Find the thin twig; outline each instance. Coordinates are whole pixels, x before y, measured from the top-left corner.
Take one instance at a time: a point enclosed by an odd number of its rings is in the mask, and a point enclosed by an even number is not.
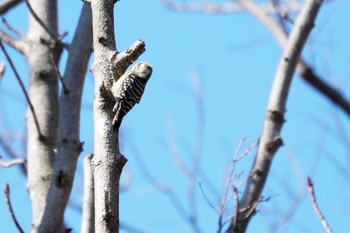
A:
[[[168,141],[169,141],[167,144],[169,153],[172,158],[173,162],[174,160],[175,165],[178,169],[186,178],[190,180],[194,176],[192,172],[184,162],[179,153],[176,146],[176,141],[175,134],[173,126],[173,124],[168,124],[169,126],[169,134],[168,132],[169,137]]]
[[[60,81],[62,85],[64,92],[64,94],[68,94],[69,92],[69,91],[66,86],[62,76],[60,73],[56,64],[54,61],[53,55],[54,54],[50,53],[50,58],[52,62],[54,68],[58,78]]]
[[[202,191],[203,196],[207,202],[210,207],[216,212],[219,214],[219,210],[217,210],[213,204],[212,204],[207,196],[204,191],[202,186],[201,182],[199,182],[199,186],[201,193]]]
[[[35,111],[33,106],[30,100],[29,96],[19,75],[14,65],[5,48],[2,42],[0,40],[0,47],[2,50],[13,71],[17,80],[18,81],[27,101],[31,111],[33,115],[34,120],[38,133],[38,138],[43,141],[44,137],[41,132],[40,128]]]
[[[224,187],[224,192],[221,199],[221,204],[220,208],[219,221],[218,220],[219,227],[218,232],[221,232],[222,226],[223,228],[223,223],[222,221],[225,210],[228,202],[231,200],[232,196],[231,194],[229,197],[229,199],[227,195],[229,188],[230,184],[232,180],[233,172],[237,161],[238,155],[246,139],[245,135],[241,140],[238,145],[233,159],[232,160],[232,161],[229,172],[226,182],[225,189]]]
[[[340,91],[333,87],[325,81],[320,76],[316,75],[311,66],[307,64],[305,60],[301,57],[299,60],[298,65],[301,78],[331,101],[341,109],[350,117],[350,102],[346,98]],[[239,0],[238,3],[261,22],[271,33],[274,36],[278,43],[282,48],[286,45],[288,37],[287,33],[279,23],[277,23],[275,19],[258,4],[250,0]]]
[[[341,109],[350,117],[350,103],[346,97],[340,91],[335,88],[331,86],[325,81],[315,74],[315,73],[312,69],[306,62],[301,59],[299,62],[299,68],[300,74],[303,80],[304,80],[310,85],[321,93]]]
[[[189,180],[187,200],[188,200],[190,213],[191,223],[194,232],[200,232],[198,224],[198,214],[197,203],[195,202],[196,198],[196,191],[197,181],[199,174],[200,168],[200,164],[203,153],[202,154],[203,149],[204,131],[205,122],[204,113],[203,90],[203,86],[201,78],[199,73],[196,69],[191,77],[193,84],[196,110],[197,116],[196,134],[195,145],[191,161],[191,172],[193,175]]]
[[[60,36],[50,30],[34,11],[28,0],[25,0],[25,2],[28,8],[30,13],[33,17],[40,25],[49,35],[55,42],[56,43],[61,43]]]
[[[0,166],[7,168],[18,164],[24,164],[26,161],[23,159],[17,158],[10,161],[6,161],[2,160],[2,158],[0,155]]]
[[[0,14],[4,14],[5,13],[11,9],[15,6],[23,1],[24,0],[3,0],[5,1],[1,1],[0,6]]]
[[[12,159],[16,159],[20,157],[20,156],[17,155],[9,144],[11,144],[2,136],[4,135],[0,135],[0,148],[2,148],[6,154],[7,155]],[[21,167],[21,169],[26,176],[27,174],[27,169],[24,163],[20,165]]]
[[[181,1],[169,0],[161,0],[161,2],[165,7],[174,11],[183,12],[199,13],[212,14],[226,14],[239,13],[245,11],[235,1],[231,1],[220,3],[216,3],[213,1],[208,0],[204,0],[199,3],[195,2],[195,3]],[[301,3],[294,1],[290,1],[286,7],[286,11],[293,12],[299,12],[303,6]],[[262,5],[266,11],[270,13],[274,13],[275,9],[269,4]]]
[[[6,27],[20,38],[23,38],[23,36],[20,32],[13,28],[5,18],[2,18],[2,22]]]
[[[308,183],[309,191],[313,207],[313,208],[319,219],[324,228],[327,233],[333,233],[333,232],[330,227],[325,217],[322,213],[321,209],[319,207],[318,203],[317,203],[315,194],[313,182],[311,178],[309,176],[307,180]]]
[[[6,184],[4,189],[4,193],[9,212],[10,212],[11,217],[15,224],[19,232],[24,233],[23,229],[21,227],[18,222],[13,210],[10,198],[10,191],[9,184]]]
[[[294,20],[290,17],[288,13],[289,13],[289,11],[283,10],[281,6],[279,1],[277,0],[270,0],[271,3],[276,12],[280,18],[281,19],[283,19],[293,24],[294,24]],[[280,19],[281,23],[283,22]]]
[[[143,178],[152,185],[159,191],[168,197],[169,199],[172,203],[174,207],[182,218],[186,221],[188,221],[189,217],[189,215],[186,210],[186,209],[171,187],[166,185],[166,184],[159,181],[151,174],[147,168],[146,169],[145,163],[142,159],[142,156],[137,156],[139,157],[135,160],[136,164],[139,168]],[[138,155],[139,153],[136,148],[133,148],[134,152],[134,154]]]
[[[242,172],[235,175],[233,175],[236,163],[243,158],[248,155],[249,152],[256,146],[258,142],[256,141],[251,144],[241,155],[240,152],[244,143],[247,137],[243,137],[239,143],[233,158],[231,164],[230,168],[225,187],[221,202],[221,211],[219,219],[219,226],[223,226],[222,219],[225,211],[228,204],[231,200],[235,193],[231,193],[228,197],[228,192],[231,182],[242,175]],[[240,184],[234,186],[237,190],[245,181]]]
[[[24,54],[26,46],[26,44],[22,41],[24,40],[17,40],[13,37],[4,31],[0,29],[0,40],[5,43],[7,44],[19,52],[23,54]]]

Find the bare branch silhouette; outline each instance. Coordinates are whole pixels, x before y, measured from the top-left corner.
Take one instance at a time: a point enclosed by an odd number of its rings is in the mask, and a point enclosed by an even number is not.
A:
[[[201,182],[199,183],[199,187],[201,191],[201,192],[208,204],[216,213],[220,214],[220,212],[211,202],[203,189]]]
[[[8,29],[9,30],[19,37],[19,38],[23,38],[23,35],[9,24],[9,22],[4,18],[2,18],[2,22]]]
[[[21,89],[24,94],[29,106],[31,112],[32,112],[36,127],[39,139],[43,141],[44,137],[41,132],[40,128],[35,111],[33,106],[30,100],[29,96],[19,75],[14,65],[5,48],[2,42],[0,40],[0,47],[3,52],[13,71],[18,82],[19,82]]]
[[[204,0],[200,3],[191,3],[179,1],[171,0],[161,0],[161,2],[165,7],[175,11],[182,12],[190,12],[210,14],[224,14],[239,13],[244,11],[236,1],[229,1],[222,3],[215,3],[209,0]],[[292,12],[299,12],[302,7],[302,3],[292,0],[287,2],[289,3],[284,5],[285,11]],[[270,4],[266,4],[263,6],[266,11],[270,13],[274,13],[275,9]]]
[[[23,41],[21,40],[17,40],[2,30],[0,28],[0,41],[1,41],[7,44],[18,51],[19,52],[23,54],[25,50],[25,45]]]
[[[301,57],[299,60],[298,65],[301,78],[310,85],[326,97],[341,109],[350,117],[350,102],[342,95],[340,91],[333,87],[316,74],[315,73],[310,65]],[[288,37],[287,33],[283,28],[283,26],[276,21],[273,16],[268,13],[264,8],[250,0],[237,0],[238,3],[251,14],[259,20],[270,32],[275,38],[280,46],[284,48],[287,42]],[[282,17],[286,17],[282,15]]]
[[[295,23],[276,71],[275,77],[272,86],[262,133],[259,143],[257,154],[253,165],[243,194],[239,203],[239,212],[237,213],[237,226],[232,221],[228,232],[245,232],[252,215],[255,213],[257,204],[261,201],[261,197],[264,186],[269,173],[273,158],[277,151],[283,144],[280,134],[284,121],[284,115],[286,107],[288,95],[293,75],[301,53],[310,32],[312,28],[319,9],[323,1],[315,0],[309,0],[306,4],[299,15]]]
[[[52,63],[53,66],[57,75],[57,76],[61,83],[63,88],[63,92],[64,94],[68,94],[69,92],[69,91],[66,86],[61,74],[60,73],[56,64],[54,61],[53,54],[50,55],[50,56]]]
[[[246,156],[247,156],[250,151],[256,146],[258,142],[257,141],[252,143],[251,144],[246,150],[241,153],[242,145],[243,147],[245,140],[246,142],[246,137],[243,137],[239,143],[233,157],[225,185],[223,194],[222,194],[220,206],[219,219],[219,227],[218,232],[221,232],[223,227],[227,222],[227,218],[225,221],[223,220],[225,211],[227,210],[227,206],[234,196],[236,205],[235,203],[236,208],[238,208],[238,204],[237,200],[238,196],[238,189],[244,182],[240,184],[232,185],[232,181],[239,178],[240,177],[242,173],[237,174],[239,175],[234,175],[234,170],[237,163],[239,161]],[[232,191],[229,195],[228,193],[228,192],[231,186]],[[236,218],[236,215],[232,216]],[[234,213],[238,213],[237,211]]]
[[[18,4],[22,2],[24,0],[3,0],[2,2],[1,0],[0,7],[0,14],[4,14],[8,11],[14,7]]]
[[[7,139],[4,135],[0,135],[0,147],[3,149],[7,156],[11,157],[10,158],[15,160],[19,158],[20,156],[15,153],[15,152],[10,145],[9,141]],[[24,174],[27,175],[27,166],[26,168],[25,163],[21,163],[23,164],[20,164],[21,169]]]
[[[327,233],[333,233],[333,232],[321,210],[319,207],[318,203],[317,203],[315,194],[314,185],[312,180],[309,176],[307,180],[308,183],[309,191],[313,207],[313,208],[319,219],[324,228]]]
[[[25,163],[26,161],[24,159],[16,158],[18,159],[13,159],[10,161],[4,161],[0,155],[0,166],[7,168],[15,165],[19,165],[19,164],[21,165]]]
[[[139,167],[140,171],[147,182],[149,182],[154,187],[161,192],[167,196],[172,203],[174,207],[182,218],[186,221],[188,221],[189,217],[185,207],[183,205],[178,197],[172,188],[164,183],[161,182],[151,174],[147,168],[146,169],[145,163],[142,159],[142,156],[138,156],[136,160],[135,161],[137,166]],[[137,148],[133,148],[133,150],[134,154],[138,155],[140,153],[135,149]]]
[[[28,0],[24,0],[28,9],[30,13],[37,22],[48,34],[51,38],[52,39],[53,39],[56,44],[60,44],[64,45],[61,41],[62,37],[58,35],[45,25],[45,24],[36,13],[33,9],[31,5]],[[66,47],[65,45],[64,47]]]
[[[4,189],[4,193],[6,201],[6,203],[8,207],[8,209],[12,219],[14,222],[16,226],[16,227],[20,233],[24,233],[24,232],[19,223],[20,222],[18,222],[13,210],[10,197],[10,189],[9,184],[6,184]]]

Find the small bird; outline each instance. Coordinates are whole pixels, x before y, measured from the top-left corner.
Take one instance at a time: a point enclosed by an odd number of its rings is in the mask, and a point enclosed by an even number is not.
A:
[[[141,62],[134,65],[134,67],[123,75],[113,84],[112,88],[112,92],[115,98],[115,104],[113,108],[115,115],[113,119],[113,125],[114,131],[119,130],[123,117],[133,108],[135,104],[139,103],[144,92],[147,83],[152,73],[152,69],[151,65],[145,62]]]

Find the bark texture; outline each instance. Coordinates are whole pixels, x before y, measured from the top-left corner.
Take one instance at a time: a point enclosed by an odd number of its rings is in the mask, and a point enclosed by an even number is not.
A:
[[[120,52],[116,49],[116,45],[114,35],[114,17],[113,12],[114,0],[91,0],[91,4],[93,19],[93,36],[94,52],[95,58],[91,70],[95,78],[94,119],[94,155],[92,163],[94,178],[95,202],[95,231],[103,233],[106,232],[119,232],[119,181],[122,170],[127,160],[119,151],[118,131],[114,131],[112,122],[114,117],[113,108],[115,102],[111,90],[113,82],[117,81],[127,68],[134,61],[144,52],[145,48],[143,41],[139,40],[132,46],[124,52]]]
[[[91,162],[93,155],[92,155],[85,157],[83,166],[84,172],[84,191],[82,203],[82,216],[81,233],[93,233],[95,232],[94,225],[95,221],[94,212],[94,183],[93,174],[91,166]]]
[[[86,4],[83,7],[74,38],[68,52],[68,58],[63,80],[64,84],[67,89],[62,88],[62,91],[59,102],[59,117],[57,145],[57,154],[53,166],[53,172],[48,193],[46,199],[46,203],[38,229],[38,232],[57,232],[57,228],[63,230],[64,213],[71,191],[75,174],[78,156],[82,150],[83,143],[79,140],[80,113],[81,101],[83,85],[86,74],[89,58],[92,51],[92,29],[91,10],[90,5]]]
[[[58,75],[57,66],[63,46],[58,36],[57,15],[57,0],[25,0],[29,13],[29,27],[28,34],[22,40],[17,40],[0,30],[0,39],[26,56],[29,67],[29,90],[30,108],[27,112],[27,145],[28,177],[27,187],[32,203],[32,232],[64,232],[63,221],[63,214],[69,197],[75,171],[77,156],[81,150],[81,145],[79,141],[79,118],[82,84],[85,76],[87,64],[91,51],[92,43],[91,14],[80,23],[73,42],[70,48],[67,68],[65,74],[65,82],[72,91],[63,93],[60,102],[58,95]]]
[[[102,0],[92,0],[91,4],[93,16],[93,40],[95,56],[93,65],[91,70],[95,78],[94,121],[95,122],[94,131],[94,154],[93,163],[95,199],[95,231],[103,233],[106,232],[119,232],[119,181],[121,172],[126,160],[123,155],[120,154],[119,149],[118,135],[113,131],[112,122],[112,114],[111,110],[113,106],[112,98],[108,100],[108,95],[104,95],[112,85],[113,79],[112,57],[116,50],[114,35],[114,21],[113,8],[114,4],[113,0],[104,1]]]
[[[50,36],[34,18],[30,13],[29,18],[29,31],[25,41],[26,46],[24,52],[28,61],[30,73],[29,82],[29,96],[35,109],[42,135],[38,134],[33,116],[31,112],[27,110],[27,149],[28,171],[28,190],[32,202],[33,232],[41,222],[41,216],[42,212],[45,207],[45,202],[52,173],[52,168],[55,158],[55,154],[54,150],[57,146],[58,106],[58,84],[54,67],[51,57],[52,55],[56,64],[62,49],[53,40]],[[46,26],[51,30],[57,34],[57,4],[56,0],[33,0],[29,2],[32,8]]]

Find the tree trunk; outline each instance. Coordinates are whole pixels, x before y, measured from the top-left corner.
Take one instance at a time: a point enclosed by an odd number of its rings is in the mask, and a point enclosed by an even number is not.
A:
[[[54,162],[57,137],[58,115],[58,83],[54,66],[51,57],[52,55],[56,64],[60,55],[61,49],[55,42],[48,33],[30,13],[29,20],[29,32],[25,39],[26,45],[25,53],[29,66],[30,73],[29,77],[29,96],[35,110],[42,136],[40,135],[36,127],[32,112],[27,110],[27,149],[28,171],[28,190],[32,202],[33,232],[40,223],[44,207],[52,172],[52,167]],[[57,34],[57,5],[56,0],[31,0],[29,2],[33,10],[40,19],[43,24],[55,34]]]

